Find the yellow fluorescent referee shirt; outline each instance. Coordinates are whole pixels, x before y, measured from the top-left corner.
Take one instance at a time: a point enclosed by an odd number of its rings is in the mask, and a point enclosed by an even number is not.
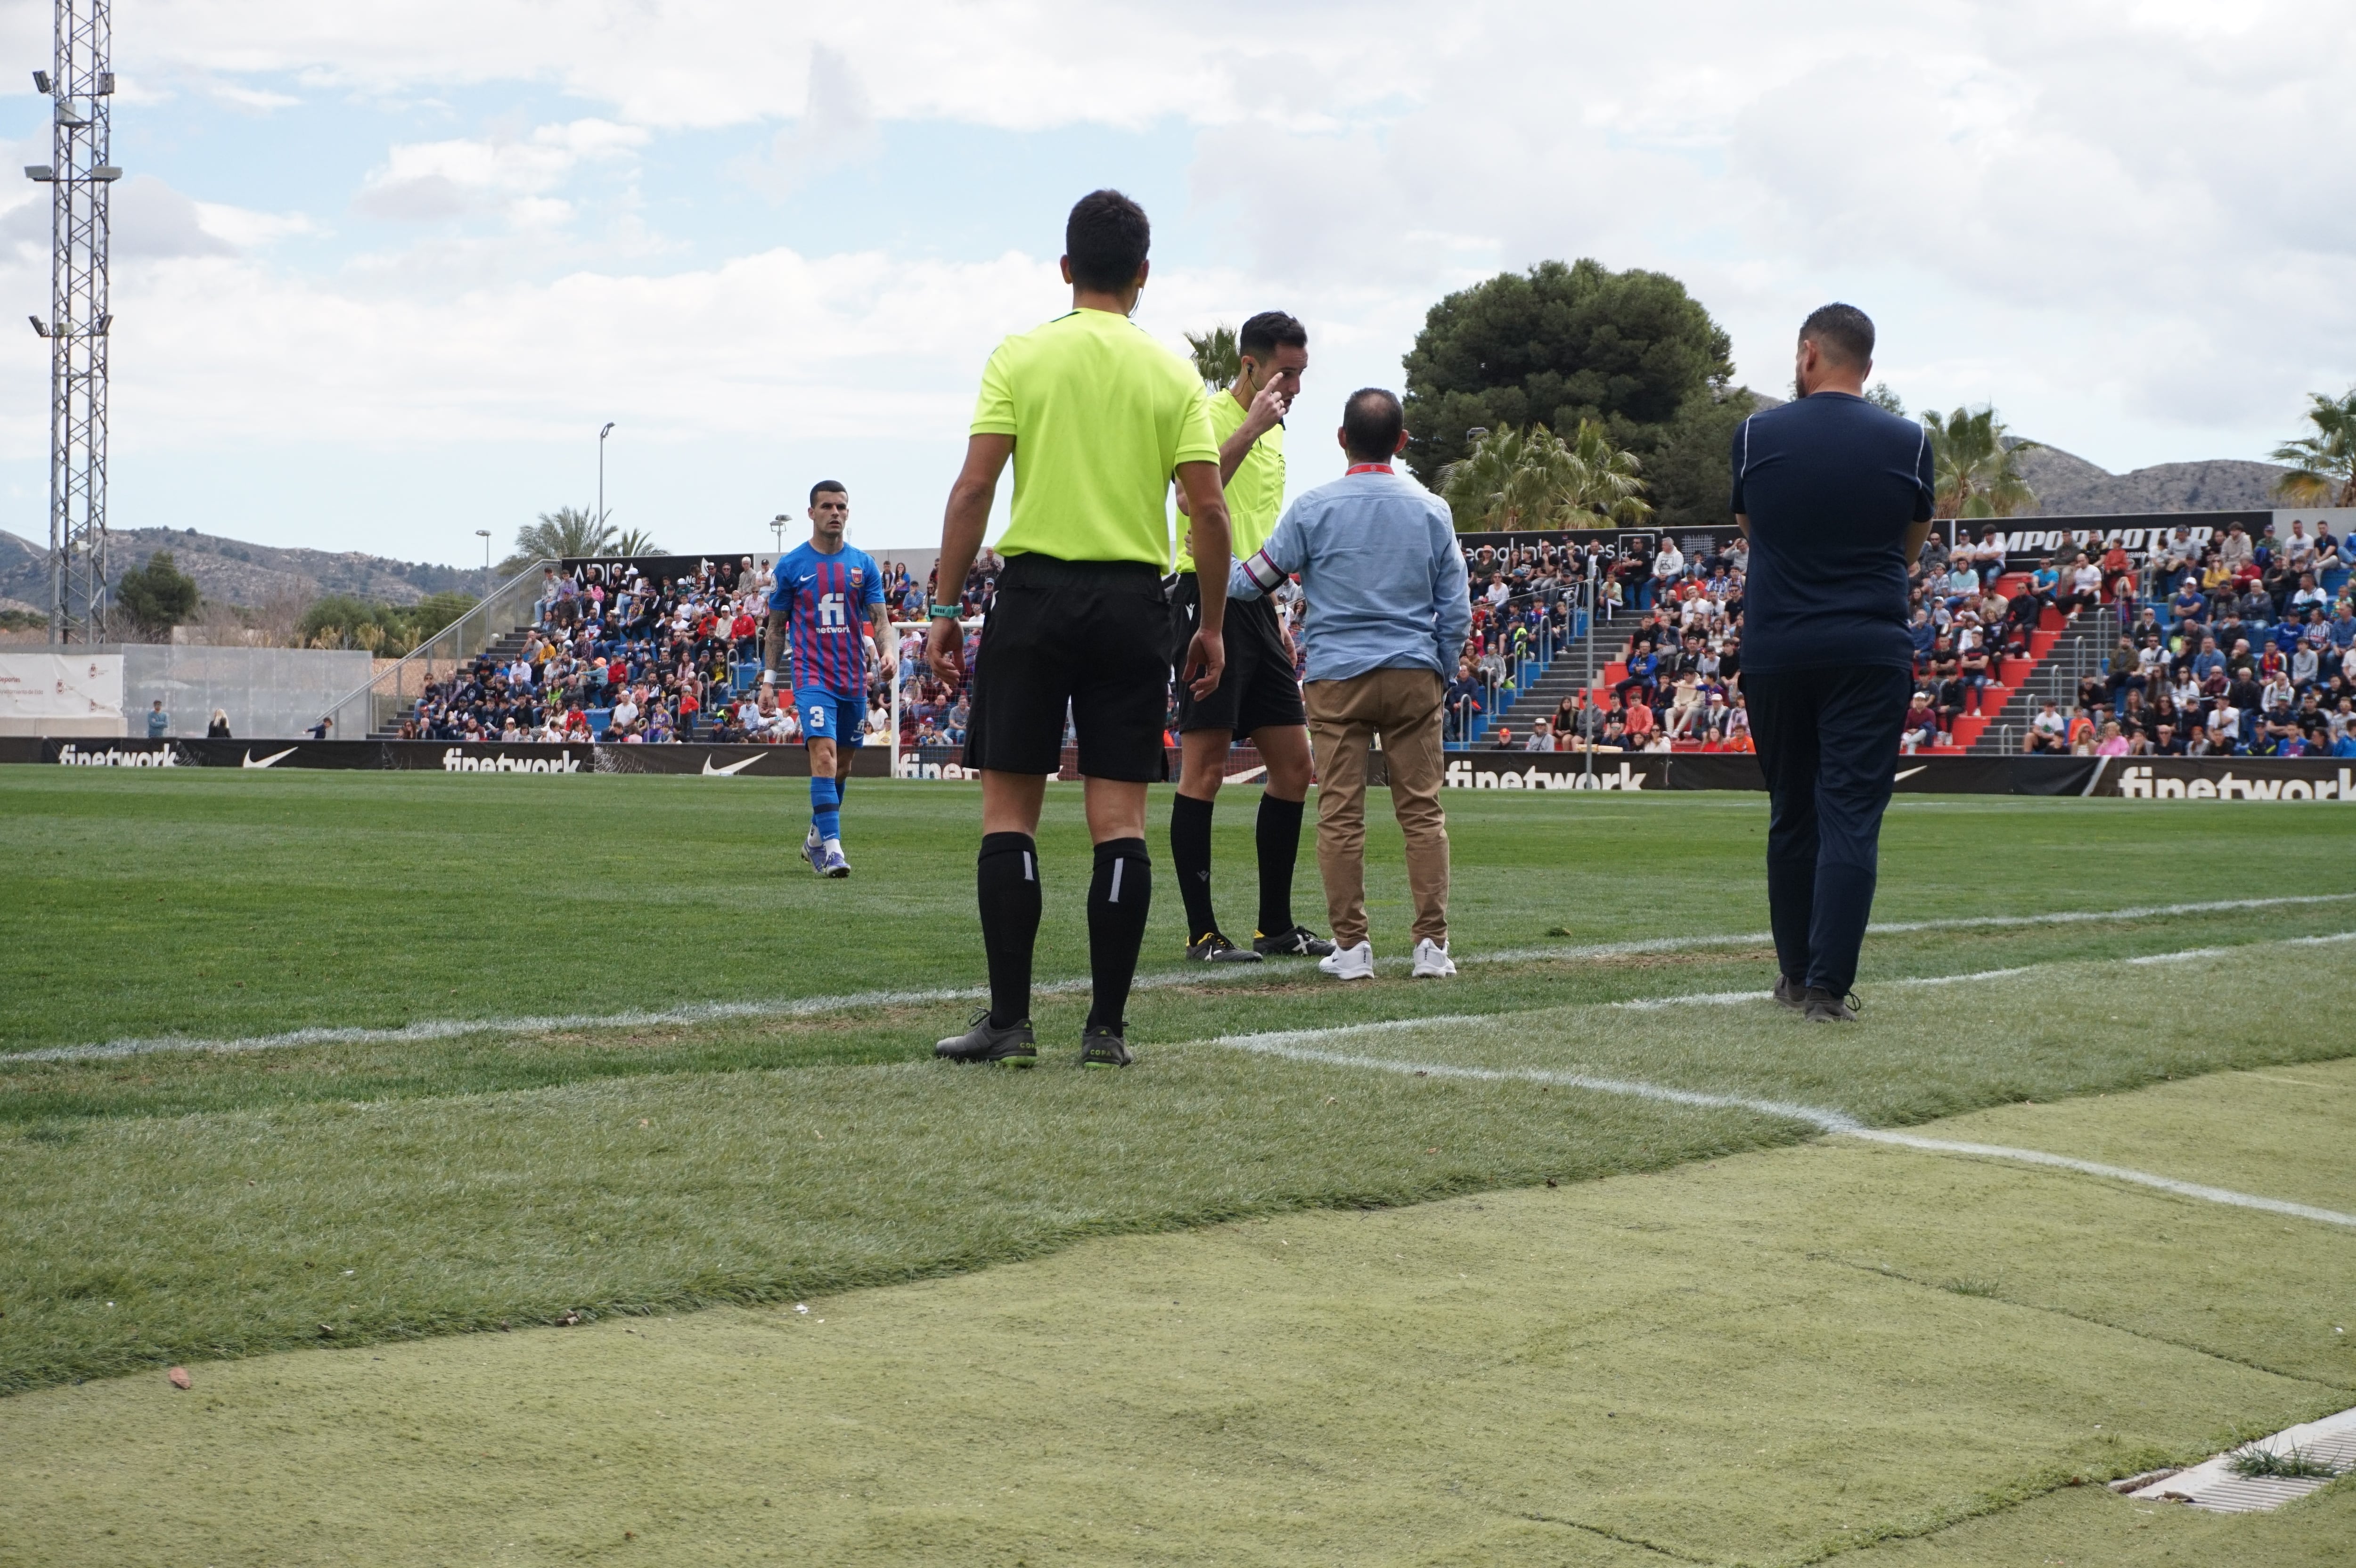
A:
[[[1014,486],[1010,527],[996,547],[1002,555],[1036,553],[1070,560],[1136,560],[1162,570],[1169,556],[1168,485],[1178,463],[1217,462],[1218,449],[1205,408],[1201,380],[1192,368],[1125,317],[1103,311],[1077,309],[1027,333],[1008,336],[993,353],[985,370],[971,432],[1013,435]]]
[[[1275,529],[1282,508],[1286,481],[1282,424],[1262,432],[1225,485],[1225,496],[1231,520],[1233,555],[1245,560],[1260,549]],[[1214,441],[1223,443],[1244,423],[1247,411],[1229,389],[1207,393],[1205,400]],[[1189,547],[1188,518],[1179,518],[1179,551],[1175,570],[1183,573],[1196,571]]]

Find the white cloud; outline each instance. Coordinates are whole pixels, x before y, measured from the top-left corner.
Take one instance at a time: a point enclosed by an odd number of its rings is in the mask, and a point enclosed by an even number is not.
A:
[[[571,213],[570,204],[549,195],[574,176],[582,165],[615,161],[646,144],[647,130],[600,119],[584,119],[562,124],[544,125],[521,137],[464,139],[393,145],[385,163],[370,172],[353,205],[365,215],[400,220],[430,221],[481,212],[501,213],[520,227],[545,228],[559,224]]]

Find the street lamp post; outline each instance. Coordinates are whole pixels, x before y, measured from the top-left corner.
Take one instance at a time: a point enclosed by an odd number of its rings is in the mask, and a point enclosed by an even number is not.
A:
[[[484,540],[485,559],[485,568],[487,572],[490,566],[490,547],[491,530],[479,528],[475,531],[476,535]]]
[[[776,551],[780,557],[784,553],[782,547],[782,536],[789,523],[789,517],[785,514],[778,514],[773,520],[771,525],[776,540]]]
[[[605,443],[611,432],[616,426],[616,422],[608,421],[601,429],[598,438],[598,509],[596,521],[601,530],[605,525],[606,511],[605,500],[604,459]]]

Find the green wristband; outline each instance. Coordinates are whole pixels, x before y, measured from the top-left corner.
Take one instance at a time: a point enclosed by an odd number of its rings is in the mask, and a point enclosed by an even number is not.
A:
[[[961,612],[958,606],[934,603],[929,606],[929,615],[931,619],[955,619],[960,617]]]

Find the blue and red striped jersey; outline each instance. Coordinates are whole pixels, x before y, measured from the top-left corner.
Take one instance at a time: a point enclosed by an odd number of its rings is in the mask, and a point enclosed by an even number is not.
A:
[[[816,688],[844,695],[864,694],[866,676],[864,631],[869,607],[884,603],[881,571],[865,552],[847,545],[833,554],[821,553],[807,541],[777,560],[768,603],[771,610],[790,612],[788,645],[793,666],[791,683],[795,689]]]

